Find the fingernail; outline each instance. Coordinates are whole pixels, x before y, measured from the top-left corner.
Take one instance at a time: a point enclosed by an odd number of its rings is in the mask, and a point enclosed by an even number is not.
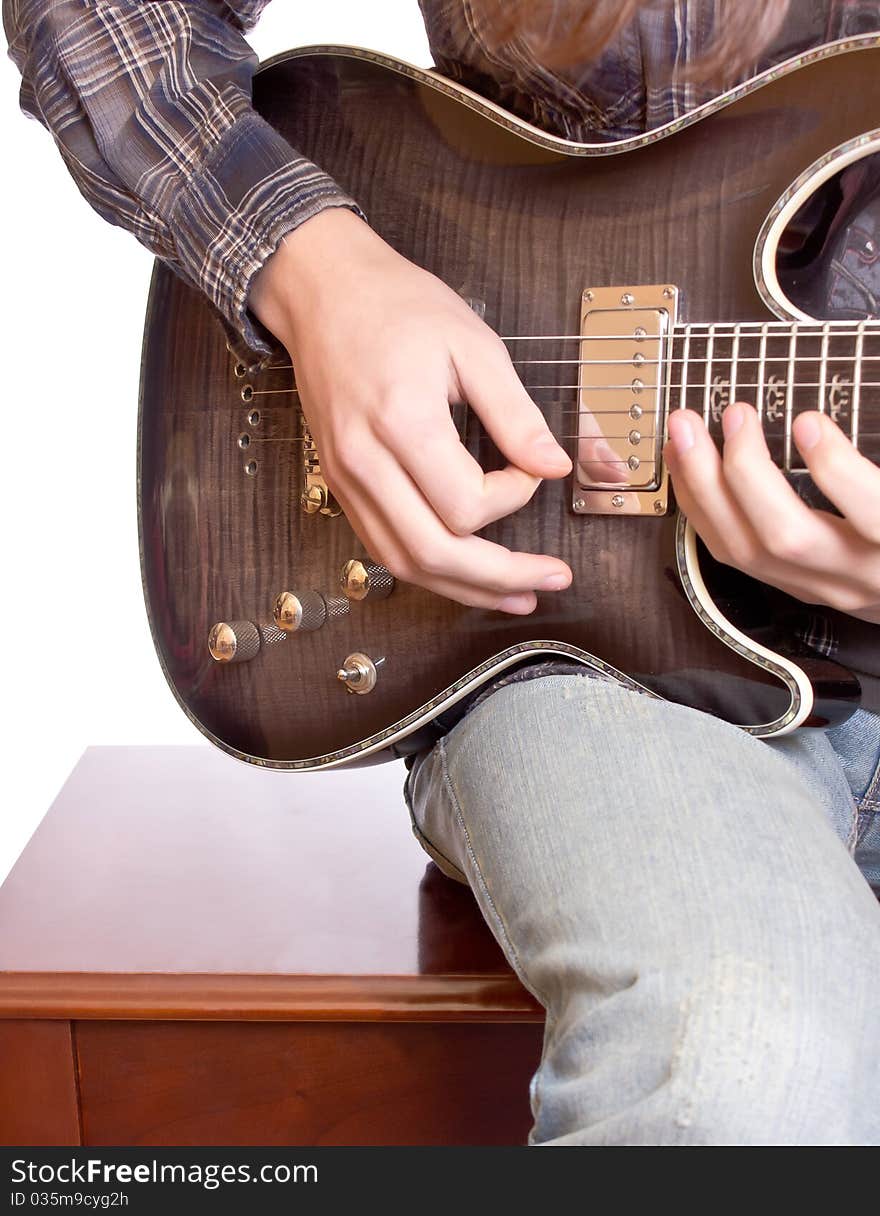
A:
[[[535,451],[539,459],[543,462],[554,467],[567,469],[570,463],[568,457],[552,436],[544,436],[535,443]]]
[[[546,577],[538,583],[536,590],[543,591],[558,591],[566,588],[570,585],[571,579],[571,575],[564,573],[556,573]]]
[[[695,439],[692,423],[684,411],[675,411],[670,418],[670,434],[675,450],[679,453],[684,453],[693,447]]]
[[[822,428],[818,416],[812,413],[806,413],[797,419],[795,434],[796,442],[801,451],[806,451],[815,447],[819,442],[822,436]]]
[[[743,410],[739,405],[735,404],[728,407],[724,412],[722,416],[722,428],[725,439],[728,440],[738,433],[743,424],[745,415]]]
[[[520,615],[524,615],[528,614],[534,610],[535,604],[534,597],[528,594],[519,593],[510,595],[503,598],[496,606],[497,610]]]

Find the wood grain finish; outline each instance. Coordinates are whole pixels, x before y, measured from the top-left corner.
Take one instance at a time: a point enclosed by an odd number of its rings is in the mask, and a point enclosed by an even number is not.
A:
[[[79,1107],[71,1025],[69,1021],[3,1020],[0,1014],[0,1145],[80,1145]]]
[[[288,371],[270,370],[236,380],[221,327],[202,298],[160,267],[153,282],[144,352],[140,458],[143,571],[152,626],[165,671],[180,703],[209,736],[237,754],[282,767],[320,756],[324,762],[408,716],[497,652],[539,638],[588,650],[651,688],[740,722],[772,721],[789,703],[780,685],[709,636],[686,604],[675,570],[673,518],[583,518],[571,514],[569,482],[544,484],[530,506],[484,531],[511,548],[557,553],[577,572],[568,592],[543,598],[536,614],[526,619],[464,608],[409,586],[398,586],[388,600],[355,604],[348,616],[264,650],[251,662],[218,666],[206,652],[207,633],[215,620],[268,620],[278,591],[316,589],[334,595],[343,562],[364,552],[345,520],[302,514],[298,411]],[[626,155],[578,157],[539,148],[422,82],[363,59],[331,54],[298,56],[272,64],[256,78],[255,102],[270,121],[355,196],[382,237],[485,309],[487,321],[502,335],[577,333],[581,291],[588,285],[674,282],[683,289],[682,321],[762,320],[769,316],[752,280],[751,255],[764,218],[791,181],[821,154],[875,125],[880,106],[880,51],[876,47],[803,66],[692,126]],[[557,434],[570,434],[568,368],[529,368],[522,373]],[[377,688],[369,696],[349,696],[334,677],[340,662],[354,650],[385,658]],[[765,644],[773,642],[778,606],[754,601],[724,579],[731,612],[743,598]],[[466,442],[488,468],[500,460],[470,417]],[[265,394],[243,403],[243,383]],[[257,426],[247,421],[254,404],[261,410]]]
[[[246,1028],[227,1024],[89,1023],[78,1026],[86,1143],[104,1144],[369,1145],[524,1144],[529,1127],[528,1083],[540,1057],[542,1031],[539,1026],[478,1026],[266,1024]]]
[[[25,971],[0,973],[0,1018],[148,1019],[153,1020],[267,1021],[284,1020],[313,1021],[544,1022],[544,1011],[511,973],[498,975],[480,973],[403,976],[363,975],[305,975],[211,974],[40,972]]]

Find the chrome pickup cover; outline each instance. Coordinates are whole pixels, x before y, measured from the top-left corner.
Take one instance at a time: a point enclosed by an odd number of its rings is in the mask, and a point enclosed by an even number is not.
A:
[[[664,514],[667,509],[667,476],[662,457],[669,386],[669,355],[679,292],[671,285],[592,288],[583,292],[579,354],[577,445],[573,476],[572,510],[585,514]]]

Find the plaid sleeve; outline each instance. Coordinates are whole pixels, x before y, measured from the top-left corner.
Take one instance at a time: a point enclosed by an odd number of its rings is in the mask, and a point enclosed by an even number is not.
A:
[[[205,293],[252,350],[269,351],[268,337],[247,310],[249,284],[284,234],[329,205],[360,209],[329,176],[301,155],[251,108],[251,82],[258,60],[243,36],[269,0],[187,0],[128,0],[2,0],[10,54],[22,72],[21,105],[50,130],[82,194],[106,220],[129,229],[147,247]]]

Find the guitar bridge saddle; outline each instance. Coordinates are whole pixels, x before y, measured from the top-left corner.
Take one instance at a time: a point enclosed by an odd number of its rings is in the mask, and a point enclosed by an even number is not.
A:
[[[322,473],[318,449],[306,422],[304,415],[300,414],[300,425],[303,438],[302,447],[302,487],[300,502],[303,511],[310,515],[319,514],[329,517],[336,517],[341,513],[341,509],[330,491]]]

